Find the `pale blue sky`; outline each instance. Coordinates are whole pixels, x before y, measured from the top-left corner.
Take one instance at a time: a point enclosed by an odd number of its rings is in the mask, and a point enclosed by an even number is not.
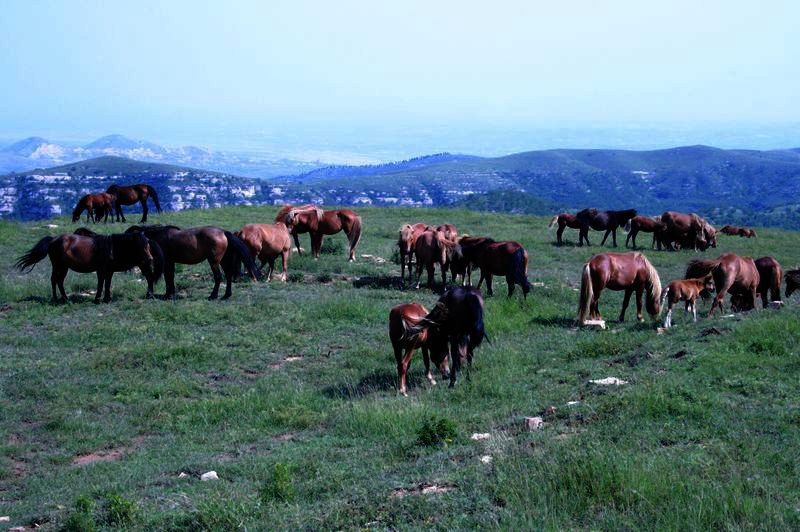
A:
[[[112,1],[49,1],[5,0],[0,8],[0,136],[43,134],[78,137],[115,132],[156,139],[195,133],[196,138],[226,130],[244,132],[315,129],[370,131],[384,127],[547,127],[644,123],[800,123],[800,31],[800,2],[792,1],[539,1],[344,1]]]

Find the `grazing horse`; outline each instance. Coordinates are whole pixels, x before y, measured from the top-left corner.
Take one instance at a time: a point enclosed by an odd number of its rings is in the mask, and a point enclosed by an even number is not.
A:
[[[661,283],[657,270],[642,253],[632,252],[630,253],[604,253],[595,255],[584,265],[581,281],[580,299],[578,313],[578,321],[581,325],[588,319],[597,320],[602,319],[599,310],[599,295],[604,288],[617,291],[624,290],[625,294],[619,319],[622,323],[632,293],[636,291],[637,319],[643,322],[642,309],[642,294],[646,290],[646,311],[654,318],[660,313]]]
[[[716,230],[705,219],[694,213],[682,213],[671,211],[665,211],[660,218],[663,228],[657,241],[659,250],[663,244],[669,250],[673,250],[690,248],[703,251],[710,247],[716,248]]]
[[[512,241],[501,241],[486,244],[480,253],[476,253],[475,263],[482,273],[477,286],[479,289],[484,279],[486,279],[488,295],[493,295],[492,279],[494,275],[505,275],[508,287],[508,297],[512,296],[516,284],[520,284],[525,300],[532,287],[527,279],[528,253],[520,243]]]
[[[464,363],[471,365],[474,351],[486,336],[483,319],[484,315],[484,304],[480,290],[472,287],[464,287],[456,286],[449,289],[441,296],[433,310],[420,320],[419,324],[411,329],[411,335],[418,334],[423,330],[428,329],[434,334],[443,336],[450,344],[450,388],[455,385],[458,373]]]
[[[258,258],[261,262],[261,269],[268,263],[267,281],[271,280],[276,258],[281,255],[282,261],[282,268],[281,281],[287,281],[287,266],[291,251],[291,239],[288,229],[285,224],[279,222],[272,224],[247,224],[239,231],[234,234],[243,241],[248,248],[253,259]],[[238,264],[236,268],[238,274]]]
[[[389,315],[389,336],[394,352],[397,368],[399,393],[407,397],[407,374],[415,349],[421,348],[423,356],[426,377],[432,385],[437,384],[430,371],[430,359],[439,368],[443,379],[449,379],[447,337],[439,333],[434,329],[425,328],[414,334],[411,330],[429,313],[425,307],[417,303],[399,304],[392,308]]]
[[[427,270],[428,278],[427,288],[432,288],[436,263],[440,266],[444,286],[447,281],[447,272],[450,268],[450,264],[460,259],[462,254],[459,244],[448,240],[443,233],[429,228],[422,233],[415,241],[415,249],[417,284],[415,288],[419,289],[423,267]]]
[[[486,237],[461,236],[458,240],[461,250],[461,257],[454,258],[450,265],[450,269],[454,283],[459,275],[462,277],[462,285],[471,284],[471,273],[473,268],[477,266],[477,259],[483,252],[486,246],[495,242],[493,238]]]
[[[714,291],[713,275],[709,273],[705,277],[690,279],[676,280],[669,283],[663,293],[661,303],[662,309],[667,302],[667,312],[664,323],[664,327],[668,328],[672,326],[672,310],[674,305],[678,302],[685,301],[685,313],[687,314],[691,311],[693,315],[693,321],[697,322],[696,301],[698,297],[705,297],[704,294]]]
[[[398,243],[401,267],[401,280],[405,280],[405,270],[407,261],[409,277],[409,282],[412,277],[412,260],[414,253],[416,240],[426,229],[426,224],[420,223],[414,224],[406,224],[400,228],[399,232]]]
[[[760,277],[758,288],[758,292],[761,296],[763,308],[767,308],[769,301],[781,301],[780,289],[783,279],[784,273],[782,268],[778,261],[773,257],[769,256],[765,256],[754,261]]]
[[[107,222],[108,218],[113,209],[114,196],[107,193],[100,193],[96,194],[86,194],[79,200],[72,214],[72,222],[78,222],[84,210],[87,212],[87,221],[99,222],[101,217]]]
[[[739,227],[731,225],[724,225],[720,230],[721,233],[732,236],[735,236],[739,234]]]
[[[311,239],[312,256],[319,258],[324,235],[332,235],[342,231],[346,234],[349,244],[349,254],[348,261],[355,261],[355,249],[360,239],[362,230],[362,221],[360,216],[352,210],[342,209],[324,211],[314,205],[309,205],[296,208],[289,206],[285,206],[281,209],[276,217],[276,221],[280,221],[286,224],[294,237],[299,253],[300,253],[298,234],[308,232]]]
[[[107,304],[111,299],[111,281],[114,273],[129,270],[137,265],[148,279],[148,283],[157,281],[161,273],[159,269],[155,268],[149,240],[145,235],[117,234],[106,236],[96,235],[86,229],[84,234],[66,234],[55,237],[44,237],[26,253],[17,260],[15,266],[22,271],[29,271],[45,257],[49,257],[52,266],[51,279],[52,299],[58,301],[56,287],[60,293],[62,301],[66,302],[67,298],[64,287],[64,279],[70,269],[80,273],[97,272],[97,288],[94,302],[99,304],[101,296]],[[90,233],[95,236],[83,236]]]
[[[547,228],[551,228],[557,224],[558,225],[557,234],[557,243],[559,246],[563,244],[562,236],[564,231],[567,227],[574,229],[581,229],[581,225],[578,221],[576,215],[567,213],[560,213],[552,218]]]
[[[138,202],[142,205],[142,218],[139,223],[146,223],[148,212],[147,199],[151,197],[158,213],[162,212],[162,210],[156,190],[148,184],[138,184],[127,186],[121,186],[113,183],[106,192],[114,196],[114,207],[116,214],[116,221],[126,222],[121,206],[133,205]]]
[[[738,236],[742,237],[751,238],[757,237],[756,233],[753,229],[749,228],[739,228],[738,233],[737,231]]]
[[[717,307],[723,313],[723,304],[725,295],[729,292],[737,296],[737,307],[741,310],[754,308],[760,279],[760,275],[753,259],[749,257],[741,257],[733,253],[726,253],[715,259],[696,259],[689,262],[686,272],[686,278],[699,277],[712,273],[717,293],[708,316],[712,316]]]
[[[659,217],[653,217],[638,215],[628,221],[624,229],[629,233],[626,239],[626,248],[632,240],[632,248],[636,249],[636,237],[639,232],[653,233],[653,237],[651,249],[655,248],[659,237],[664,227]]]
[[[254,281],[261,276],[247,246],[235,234],[216,227],[207,226],[182,230],[175,226],[152,225],[154,226],[131,226],[125,233],[141,232],[160,246],[164,256],[164,275],[166,287],[165,297],[175,299],[176,295],[174,280],[176,263],[185,264],[196,264],[207,260],[214,276],[214,287],[208,299],[212,300],[217,298],[222,279],[220,265],[225,274],[226,288],[223,300],[231,297],[231,282],[238,269],[239,259],[243,262]],[[150,285],[147,291],[152,292],[154,286]]]
[[[800,269],[787,270],[785,274],[786,284],[786,288],[785,295],[787,298],[791,296],[794,291],[800,289]]]
[[[589,208],[578,212],[576,215],[576,220],[580,227],[579,240],[579,246],[583,245],[584,239],[587,245],[591,245],[588,238],[588,232],[590,228],[599,231],[606,231],[600,246],[605,244],[607,237],[611,234],[613,238],[613,246],[617,248],[616,236],[616,232],[619,227],[624,227],[629,220],[637,215],[637,211],[633,209],[618,211],[602,211],[593,208]]]

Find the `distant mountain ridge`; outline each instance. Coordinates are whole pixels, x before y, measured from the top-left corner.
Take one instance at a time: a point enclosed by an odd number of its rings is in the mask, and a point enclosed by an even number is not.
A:
[[[313,170],[297,176],[297,181],[310,182],[347,177],[383,175],[401,171],[415,169],[443,163],[484,159],[482,157],[471,155],[443,152],[437,154],[427,155],[399,161],[380,164],[355,166],[351,165],[334,165]]]

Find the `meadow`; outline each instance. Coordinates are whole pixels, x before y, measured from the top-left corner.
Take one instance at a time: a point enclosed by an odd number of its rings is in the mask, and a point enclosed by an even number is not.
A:
[[[115,274],[111,304],[92,305],[95,275],[68,274],[69,305],[51,304],[48,260],[26,275],[13,270],[13,261],[42,237],[75,230],[66,218],[26,223],[0,222],[0,514],[11,518],[7,525],[76,530],[123,528],[132,530],[387,529],[795,529],[800,528],[800,308],[794,298],[783,307],[706,320],[709,303],[700,306],[697,325],[675,312],[676,327],[658,335],[661,320],[637,323],[631,307],[626,324],[615,323],[622,294],[604,291],[600,305],[609,330],[575,328],[581,264],[600,249],[601,234],[590,233],[594,247],[556,246],[547,218],[482,213],[463,210],[359,209],[365,223],[356,263],[346,263],[345,236],[336,235],[320,259],[292,255],[289,282],[237,282],[230,301],[206,301],[212,283],[208,265],[177,268],[178,301],[145,300],[145,283],[135,273]],[[417,300],[430,308],[439,296],[429,289],[403,289],[394,259],[397,230],[403,222],[455,223],[461,232],[521,241],[530,253],[529,278],[536,285],[526,302],[519,290],[508,300],[503,279],[495,280],[495,296],[486,299],[486,326],[490,341],[477,350],[474,364],[453,390],[424,380],[420,352],[412,362],[407,399],[397,394],[395,364],[387,333],[388,310],[397,303]],[[718,248],[702,256],[731,251],[755,257],[774,255],[787,270],[800,264],[799,233],[764,228],[754,240],[720,235]],[[187,226],[211,224],[235,230],[247,223],[272,221],[275,207],[239,207],[157,214],[152,221]],[[645,251],[666,282],[679,277],[694,253]],[[529,432],[522,423],[526,416],[543,416],[543,428]],[[620,386],[601,386],[588,381],[613,376],[628,382]],[[200,475],[213,469],[220,479],[201,482]],[[122,228],[111,224],[91,227],[105,233]],[[577,242],[577,231],[566,230],[568,242]],[[472,440],[473,433],[490,433],[488,439]]]

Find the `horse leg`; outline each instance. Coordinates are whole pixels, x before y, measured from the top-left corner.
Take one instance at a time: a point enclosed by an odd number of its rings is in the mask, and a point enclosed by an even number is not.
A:
[[[603,246],[605,243],[608,237],[612,232],[612,230],[611,229],[607,229],[603,238],[601,242],[601,246]],[[616,248],[616,243],[615,246]]]
[[[399,393],[407,397],[406,388],[406,368],[403,362],[403,358],[401,354],[401,350],[399,344],[393,342],[393,346],[397,369],[398,377],[398,385]]]
[[[119,222],[121,217],[121,222],[125,223],[126,221],[124,214],[121,207],[121,205],[119,202],[116,204],[117,216],[117,222],[118,220]]]
[[[487,290],[487,294],[490,296],[494,295],[493,294],[493,274],[491,273],[487,273],[486,276]]]
[[[141,223],[146,223],[148,214],[147,197],[140,199],[140,203],[142,207],[142,218],[140,222]]]
[[[302,255],[299,239],[299,235],[297,233],[293,233],[293,238],[298,254],[298,255]]]
[[[511,297],[515,289],[515,278],[513,274],[508,274],[507,276],[506,274],[506,279],[508,287],[508,297]]]
[[[693,317],[693,322],[696,323],[697,321],[696,303],[696,299],[693,299],[691,304]]]
[[[461,360],[457,344],[455,339],[450,339],[450,354],[451,362],[450,379],[449,386],[450,388],[454,387],[457,379],[457,374],[461,367]]]
[[[430,368],[430,356],[428,348],[423,346],[422,349],[426,377],[431,384],[432,385],[436,385],[436,381],[432,375]]]
[[[61,296],[62,302],[68,302],[64,287],[64,281],[68,271],[68,269],[53,266],[51,273],[51,284],[53,300],[54,302],[59,300],[56,294],[56,288],[57,286]]]
[[[405,279],[406,257],[406,256],[403,250],[401,248],[400,252],[401,274],[401,280],[404,281]]]
[[[672,321],[672,306],[671,301],[668,305],[667,313],[666,314],[664,323],[664,327],[667,328],[671,327]]]
[[[421,280],[422,270],[423,266],[419,260],[417,260],[416,269],[416,274],[417,278],[416,289],[419,289]]]
[[[96,271],[97,279],[97,286],[95,298],[93,302],[98,305],[103,292],[104,280],[104,276],[101,270]]]
[[[612,231],[613,245],[616,249],[617,246],[616,235],[616,229],[615,227]]]
[[[629,304],[629,302],[633,292],[633,289],[629,288],[625,290],[625,292],[621,312],[619,318],[620,323],[624,322],[624,318],[626,310]]]
[[[447,267],[444,263],[440,263],[440,267],[443,281],[442,282],[443,290],[445,286],[446,288],[447,282]]]
[[[435,274],[435,266],[433,262],[429,263],[431,264],[426,265],[426,269],[428,278],[427,287],[432,289],[433,287],[433,281]]]
[[[640,287],[636,289],[637,316],[637,320],[641,322],[645,320],[644,319],[642,313],[642,299],[644,288]]]
[[[226,289],[222,299],[227,299],[231,297],[232,291],[233,271],[225,271]]]
[[[312,252],[315,259],[318,259],[320,255],[322,243],[323,241],[323,237],[322,233],[311,233]]]
[[[563,245],[562,236],[564,231],[566,227],[565,225],[560,225],[560,223],[557,232],[557,243],[559,246]]]
[[[113,275],[113,271],[106,272],[105,281],[105,287],[104,300],[103,298],[104,303],[109,303],[111,300],[111,283]]]
[[[635,248],[635,237],[634,239],[635,234],[633,229],[631,229],[631,230],[628,234],[626,240],[626,247],[629,247],[630,242],[632,239],[633,238],[634,244],[634,250]]]
[[[166,290],[165,295],[165,299],[171,298],[174,300],[176,297],[176,293],[174,281],[175,275],[175,262],[167,260],[164,265],[164,271],[163,273],[165,282]]]
[[[414,351],[414,346],[407,348],[402,358],[398,364],[398,372],[400,376],[400,393],[405,396],[407,396],[407,374]]]
[[[288,261],[289,251],[283,251],[282,254],[282,269],[281,280],[286,283],[288,279]]]

